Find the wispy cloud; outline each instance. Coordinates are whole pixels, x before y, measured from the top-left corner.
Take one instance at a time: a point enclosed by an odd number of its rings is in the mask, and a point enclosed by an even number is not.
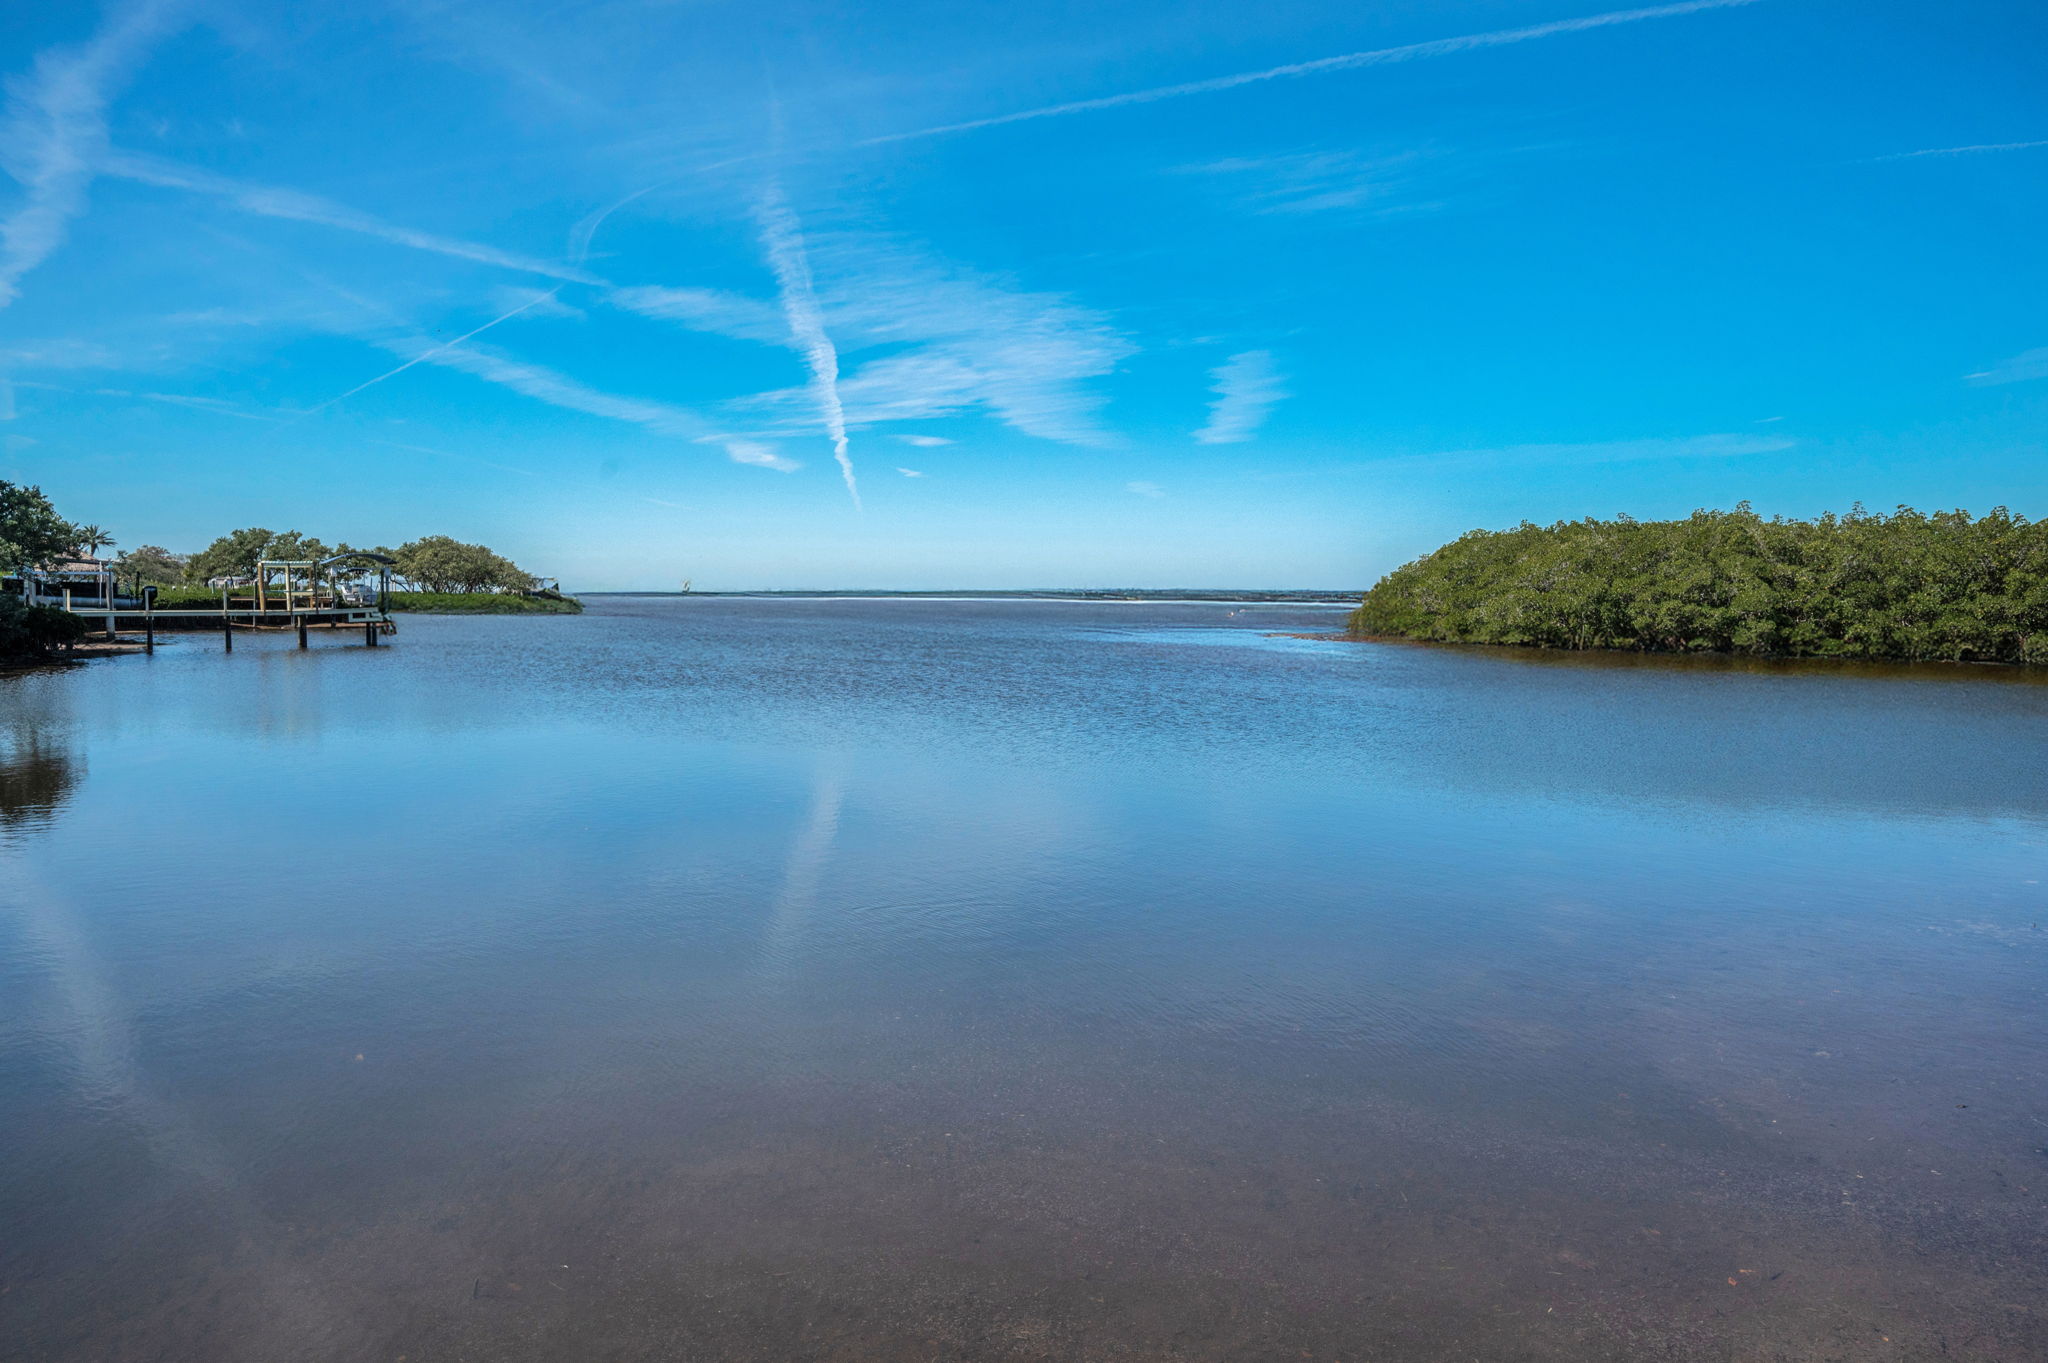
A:
[[[542,15],[527,13],[519,24],[507,24],[502,5],[435,1],[393,7],[392,15],[417,27],[428,49],[464,68],[494,75],[515,90],[521,107],[547,106],[549,118],[584,122],[611,112],[598,100],[556,71],[567,31],[589,27],[605,6],[580,5],[572,19],[546,26]],[[611,29],[608,34],[623,42],[626,32]]]
[[[496,312],[515,315],[529,311],[532,317],[576,320],[586,319],[588,313],[561,300],[559,287],[549,290],[518,286],[499,285],[489,290],[489,296]]]
[[[1126,483],[1125,487],[1128,492],[1148,498],[1155,499],[1164,498],[1167,494],[1163,488],[1155,482],[1147,481],[1132,481]]]
[[[1269,351],[1255,350],[1232,355],[1224,364],[1211,371],[1212,391],[1217,395],[1211,403],[1209,420],[1193,437],[1200,444],[1244,443],[1252,439],[1273,406],[1290,395]]]
[[[690,329],[733,338],[778,345],[788,344],[791,332],[783,313],[772,303],[728,291],[703,288],[674,288],[651,286],[634,286],[612,290],[606,300],[617,306],[647,317],[675,322]]]
[[[775,453],[772,447],[720,433],[695,411],[662,402],[608,393],[591,387],[558,372],[477,347],[425,346],[418,339],[381,342],[382,347],[406,359],[457,370],[558,408],[631,424],[658,435],[723,446],[729,458],[737,462],[788,472],[801,466]]]
[[[1882,162],[1931,157],[1952,157],[2048,148],[2048,139],[2007,143],[1967,145],[1917,150],[1866,158],[1866,162]]]
[[[895,433],[893,438],[903,443],[920,448],[935,448],[951,445],[953,441],[945,437],[924,434],[904,433]]]
[[[813,390],[844,482],[857,510],[861,501],[854,469],[849,455],[846,420],[839,390],[839,359],[818,304],[801,225],[778,185],[772,181],[760,198],[756,210],[762,245],[778,284],[781,305],[790,333],[811,372]]]
[[[871,274],[846,291],[847,311],[872,317],[878,345],[891,337],[914,348],[864,361],[840,389],[850,411],[865,424],[936,418],[983,407],[1016,430],[1041,438],[1079,445],[1109,445],[1114,440],[1097,418],[1103,399],[1086,381],[1110,373],[1134,348],[1094,314],[1051,296],[1020,293],[969,277],[925,273],[905,260],[904,274]]]
[[[55,338],[28,342],[0,350],[0,363],[12,368],[39,369],[112,369],[121,366],[121,357],[111,349],[97,342],[73,338]]]
[[[899,474],[907,478],[922,478],[927,477],[925,473],[921,471],[898,466],[896,470]]]
[[[272,423],[281,419],[276,415],[254,412],[228,401],[200,396],[145,391],[141,392],[104,388],[93,390],[96,395],[147,401],[182,407],[212,415]]]
[[[737,462],[768,468],[783,472],[792,472],[802,467],[800,463],[779,453],[770,445],[759,441],[728,439],[723,442],[730,458]]]
[[[1413,167],[1421,158],[1420,152],[1376,157],[1352,151],[1311,151],[1250,158],[1230,158],[1184,168],[1184,173],[1210,176],[1232,186],[1244,208],[1263,214],[1298,214],[1339,211],[1381,214],[1424,212],[1441,206],[1440,200],[1415,194]]]
[[[530,298],[508,311],[447,342],[429,346],[408,358],[404,362],[306,410],[305,415],[312,415],[386,381],[423,362],[432,362],[438,354],[452,350],[486,331],[539,306],[553,298],[554,290]]]
[[[1976,386],[1997,385],[2048,378],[2048,346],[2028,350],[2001,362],[1990,369],[1967,375],[1966,380]]]
[[[1432,469],[1461,466],[1495,466],[1584,465],[1706,458],[1731,458],[1776,453],[1794,448],[1798,442],[1790,437],[1739,433],[1715,433],[1685,437],[1653,437],[1619,441],[1580,443],[1528,444],[1412,455],[1373,461],[1375,466],[1420,466]]]
[[[0,222],[0,308],[18,298],[20,281],[62,244],[70,222],[84,207],[89,186],[108,139],[106,111],[113,94],[137,69],[153,44],[172,27],[173,5],[154,0],[116,5],[95,35],[82,45],[49,49],[38,56],[30,73],[8,81],[4,120],[0,118],[0,165],[23,187],[24,199]]]
[[[990,117],[869,138],[858,145],[875,145],[1223,91],[1258,83],[1438,57],[1602,28],[1746,5],[1757,0],[1685,0],[1679,3],[1612,12],[1512,29],[1506,29],[1340,55],[1208,79],[1047,106]]]
[[[1056,294],[1025,292],[1005,281],[935,260],[914,248],[868,233],[807,234],[805,256],[819,320],[829,331],[839,365],[855,360],[834,386],[848,429],[936,418],[981,409],[1032,436],[1083,445],[1110,443],[1095,416],[1102,402],[1086,381],[1111,372],[1134,348],[1105,318]],[[704,289],[627,288],[608,295],[619,306],[698,330],[741,339],[792,345],[791,330],[774,305],[734,293]],[[736,406],[785,422],[785,432],[816,428],[817,393],[815,385],[743,398]],[[943,442],[943,437],[919,436],[911,444]]]
[[[692,440],[716,434],[699,414],[691,410],[656,401],[605,393],[552,370],[476,346],[428,345],[416,339],[381,341],[382,347],[412,364],[426,363],[463,372],[555,407],[633,424],[657,434]]]
[[[606,281],[576,266],[506,252],[492,247],[394,225],[344,205],[292,189],[252,184],[134,152],[109,152],[100,165],[107,175],[146,184],[215,196],[253,215],[308,223],[363,235],[425,252],[569,282],[602,286]]]
[[[569,234],[570,259],[579,266],[587,261],[598,229],[617,211],[662,187],[667,182],[661,182],[630,193],[588,214],[574,225]]]

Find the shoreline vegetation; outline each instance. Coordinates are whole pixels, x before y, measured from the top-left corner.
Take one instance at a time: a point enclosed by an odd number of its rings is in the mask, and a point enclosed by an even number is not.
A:
[[[829,600],[945,600],[1269,604],[1352,606],[1357,600],[1356,590],[1188,588],[1026,588],[1010,589],[899,590],[887,589],[810,589],[735,591],[592,591],[584,595],[601,597]]]
[[[70,603],[73,590],[100,608],[134,607],[146,588],[154,588],[160,621],[182,627],[237,588],[245,592],[280,572],[297,573],[297,590],[320,589],[326,600],[376,604],[378,579],[389,588],[380,602],[388,612],[527,615],[581,613],[582,603],[561,593],[555,580],[538,577],[483,544],[464,543],[445,535],[426,535],[393,548],[356,549],[343,542],[331,545],[295,530],[279,533],[259,526],[232,530],[194,554],[179,554],[149,543],[104,560],[99,554],[120,544],[106,529],[62,517],[39,488],[0,480],[0,666],[12,667],[131,651],[115,639],[86,645],[87,636],[105,631],[91,622],[92,608],[78,615],[58,604],[30,604],[38,595]]]
[[[1963,511],[1921,513],[1903,505],[1889,516],[1854,510],[1809,521],[1760,517],[1745,501],[1731,511],[1698,511],[1684,520],[1639,522],[1623,516],[1469,533],[1388,575],[1368,591],[1349,619],[1350,636],[1565,650],[1735,654],[1761,657],[2048,664],[2048,522],[2031,522],[2000,507],[1977,519]]]
[[[579,599],[546,589],[527,594],[504,592],[454,592],[393,590],[384,601],[392,613],[459,614],[580,614],[583,608]],[[155,606],[161,614],[185,613],[202,614],[210,609],[219,610],[222,592],[217,588],[183,586],[160,588]]]
[[[437,614],[580,614],[584,607],[578,598],[550,592],[527,595],[487,592],[462,593],[411,591],[393,591],[387,599],[388,609],[394,612]]]

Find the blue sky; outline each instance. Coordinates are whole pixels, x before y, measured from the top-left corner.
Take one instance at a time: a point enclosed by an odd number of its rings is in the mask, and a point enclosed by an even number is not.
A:
[[[1547,0],[842,5],[816,3],[148,0],[5,7],[0,226],[0,478],[40,483],[66,514],[181,551],[249,523],[369,544],[440,532],[484,541],[579,588],[1128,585],[1356,586],[1467,528],[1586,515],[1667,516],[1743,500],[1786,515],[1899,503],[2048,512],[2048,10],[2026,3],[1739,0],[1618,9]]]

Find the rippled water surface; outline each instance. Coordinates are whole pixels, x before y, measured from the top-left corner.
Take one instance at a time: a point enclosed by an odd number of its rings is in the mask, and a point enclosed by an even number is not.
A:
[[[582,618],[406,618],[392,647],[191,637],[144,656],[0,681],[0,1358],[40,1360],[1015,1359],[2044,1359],[2048,1349],[2048,686],[2015,673],[1582,660],[1267,637],[1333,627],[1329,610],[1212,605],[596,598]]]

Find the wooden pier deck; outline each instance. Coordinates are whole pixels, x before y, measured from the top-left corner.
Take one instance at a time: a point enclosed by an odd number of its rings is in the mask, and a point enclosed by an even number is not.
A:
[[[383,638],[397,633],[396,621],[378,607],[342,606],[291,611],[250,608],[219,610],[157,610],[134,606],[75,605],[66,609],[75,615],[98,622],[108,638],[139,638],[151,648],[158,633],[220,633],[224,649],[232,651],[235,633],[296,633],[300,648],[308,647],[312,631],[361,630],[365,647],[378,647]]]
[[[392,559],[378,552],[348,551],[321,561],[260,560],[253,580],[221,585],[219,603],[160,608],[153,585],[125,597],[117,589],[112,573],[102,570],[86,577],[82,586],[66,583],[58,592],[38,593],[30,585],[29,602],[54,606],[80,618],[98,621],[108,639],[139,636],[152,651],[158,629],[174,632],[219,631],[225,651],[232,651],[235,632],[295,632],[299,648],[308,648],[311,631],[362,630],[364,646],[377,647],[383,637],[397,633],[388,609]],[[367,594],[338,582],[331,570],[348,563],[359,576],[363,564],[378,564],[380,580],[372,600],[361,599]]]

